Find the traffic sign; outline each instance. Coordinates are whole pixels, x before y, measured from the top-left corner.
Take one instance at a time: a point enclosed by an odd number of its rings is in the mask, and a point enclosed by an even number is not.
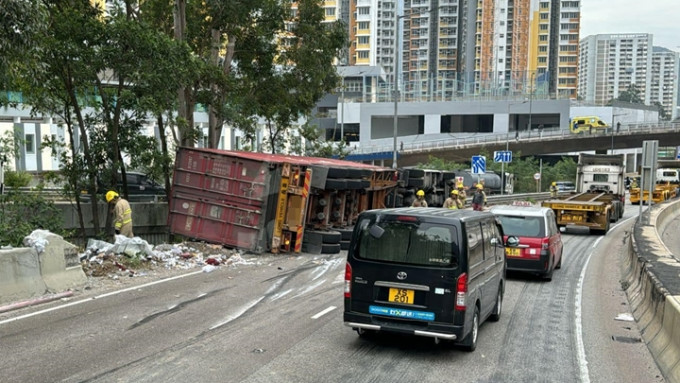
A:
[[[512,151],[506,150],[508,151],[494,151],[494,162],[501,163],[508,163],[512,162]]]
[[[539,173],[535,173],[533,176],[535,180],[540,180],[541,178],[541,174]]]
[[[471,160],[472,168],[472,173],[475,174],[484,174],[486,171],[486,157],[484,156],[479,155],[477,156],[472,156],[472,162]]]

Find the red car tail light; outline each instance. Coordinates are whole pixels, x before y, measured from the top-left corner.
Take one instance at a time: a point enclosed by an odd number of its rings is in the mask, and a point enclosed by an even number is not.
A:
[[[541,247],[544,251],[545,250],[549,249],[550,243],[550,238],[543,238],[541,242]]]
[[[350,264],[346,263],[345,277],[344,296],[346,298],[350,298],[351,296],[351,286],[352,272],[352,268]]]
[[[454,309],[456,311],[465,311],[466,309],[465,300],[466,302],[466,296],[468,288],[468,277],[466,273],[462,273],[457,279],[456,292],[456,299]]]

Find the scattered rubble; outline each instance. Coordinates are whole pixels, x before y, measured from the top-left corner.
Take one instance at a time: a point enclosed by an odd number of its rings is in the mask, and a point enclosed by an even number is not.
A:
[[[99,240],[90,239],[84,252],[79,255],[84,272],[89,277],[103,277],[115,280],[125,277],[137,277],[144,276],[161,271],[181,271],[201,268],[205,272],[211,272],[222,266],[249,265],[257,264],[257,262],[243,258],[241,251],[228,249],[220,245],[216,245],[199,242],[186,242],[178,244],[162,244],[154,247],[139,237],[131,238],[116,234],[114,244]]]

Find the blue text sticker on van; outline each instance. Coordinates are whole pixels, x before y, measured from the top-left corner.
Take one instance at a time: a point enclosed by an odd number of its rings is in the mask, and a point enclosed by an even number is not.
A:
[[[435,318],[434,313],[430,312],[426,312],[411,310],[391,308],[370,305],[369,308],[369,313],[373,314],[404,318],[422,320],[433,321]]]

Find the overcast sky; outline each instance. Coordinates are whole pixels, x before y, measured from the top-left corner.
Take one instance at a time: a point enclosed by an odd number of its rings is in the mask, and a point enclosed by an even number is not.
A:
[[[680,0],[581,0],[581,26],[580,37],[583,38],[590,35],[601,34],[648,33],[653,34],[653,45],[667,48],[676,51],[680,51]]]

